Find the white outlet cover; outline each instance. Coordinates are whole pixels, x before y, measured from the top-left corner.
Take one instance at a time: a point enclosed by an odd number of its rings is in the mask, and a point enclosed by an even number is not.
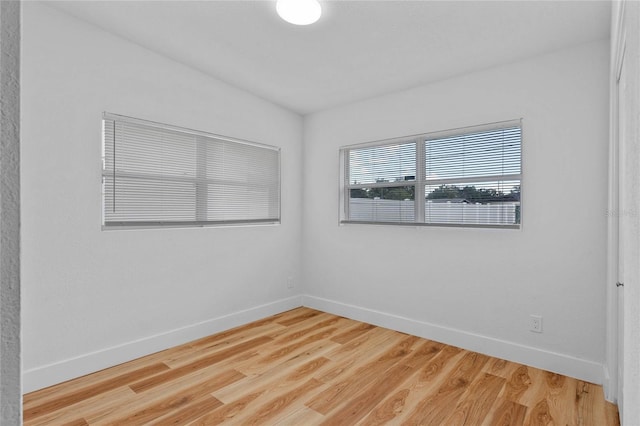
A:
[[[538,333],[542,333],[543,329],[542,318],[542,316],[538,315],[531,315],[530,318],[530,331]]]

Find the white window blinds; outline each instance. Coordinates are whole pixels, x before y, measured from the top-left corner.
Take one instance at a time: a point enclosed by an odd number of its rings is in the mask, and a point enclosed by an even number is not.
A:
[[[176,127],[105,113],[103,120],[103,227],[188,226],[269,222],[280,222],[280,153],[278,148],[246,142]]]
[[[521,124],[518,120],[405,138],[401,141],[383,142],[343,148],[342,159],[344,166],[344,191],[342,215],[342,222],[385,223],[518,228],[521,222]]]
[[[520,122],[495,129],[473,131],[441,136],[427,137],[424,142],[425,156],[425,223],[500,226],[516,226],[520,225],[521,211],[520,197],[521,187],[521,131]]]
[[[416,163],[416,142],[393,144],[349,150],[347,155],[349,175],[349,204],[350,220],[357,221],[405,222],[415,222],[415,210],[413,204],[415,197]]]

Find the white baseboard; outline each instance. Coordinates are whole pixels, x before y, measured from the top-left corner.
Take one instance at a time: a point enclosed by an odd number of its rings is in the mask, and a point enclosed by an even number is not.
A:
[[[469,350],[551,371],[601,385],[606,377],[602,364],[468,332],[443,326],[415,320],[396,315],[308,295],[302,295],[289,298],[211,319],[184,327],[47,365],[23,371],[23,393],[34,391],[175,346],[298,307],[304,306],[448,344]]]
[[[507,360],[550,371],[597,384],[602,384],[604,372],[603,365],[598,363],[540,349],[447,327],[411,319],[383,312],[343,303],[304,294],[302,302],[304,306],[402,332]]]
[[[23,392],[26,393],[46,387],[150,354],[238,326],[242,325],[301,306],[302,296],[296,296],[262,305],[176,329],[163,333],[85,354],[58,362],[24,371],[22,376]]]
[[[617,403],[616,399],[615,390],[612,386],[612,382],[607,365],[605,364],[603,367],[603,388],[605,400],[610,401],[608,402]]]

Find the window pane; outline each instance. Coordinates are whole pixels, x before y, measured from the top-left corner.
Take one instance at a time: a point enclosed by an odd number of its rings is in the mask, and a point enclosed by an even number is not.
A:
[[[350,190],[349,207],[349,219],[355,221],[386,222],[413,222],[415,219],[415,186],[400,186],[398,187],[370,187]]]
[[[455,178],[521,174],[521,130],[518,126],[512,128],[502,129],[458,135],[425,141],[426,180]]]
[[[257,220],[265,218],[279,218],[279,205],[273,201],[277,198],[277,194],[272,193],[278,189],[263,185],[257,186],[219,185],[213,184],[208,186],[207,207],[207,220],[214,221],[218,221]]]
[[[197,142],[194,135],[179,133],[133,123],[110,121],[104,127],[106,169],[126,173],[141,173],[152,175],[196,177]]]
[[[277,222],[280,218],[280,154],[279,149],[182,129],[117,116],[103,119],[104,165],[103,174],[104,226],[155,226],[168,224],[193,225],[217,222]]]
[[[114,180],[112,176],[106,176],[104,180],[105,214],[105,222],[138,222],[159,221],[163,222],[196,221],[196,186],[193,182],[185,181],[160,181],[147,179],[118,177]]]
[[[520,223],[520,180],[506,181],[437,185],[425,185],[425,223],[460,224],[485,225],[515,225]]]
[[[348,184],[364,184],[380,182],[393,182],[414,181],[416,174],[416,143],[404,143],[391,145],[354,149],[348,150],[349,172]]]
[[[343,219],[353,221],[380,222],[409,222],[427,224],[475,226],[500,226],[517,228],[521,222],[520,187],[521,177],[521,120],[508,121],[416,136],[410,141],[406,138],[404,143],[381,142],[367,146],[346,148],[342,150],[345,165],[344,196],[341,200]]]
[[[264,182],[277,183],[279,176],[279,151],[248,145],[240,144],[225,140],[209,138],[202,138],[201,154],[206,160],[204,164],[207,179],[249,183],[255,183]]]

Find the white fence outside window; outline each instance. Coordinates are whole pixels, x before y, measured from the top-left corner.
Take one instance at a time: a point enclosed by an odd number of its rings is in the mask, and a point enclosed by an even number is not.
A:
[[[428,199],[425,203],[425,223],[460,224],[485,225],[509,225],[518,223],[520,202],[509,202],[482,204],[478,203],[434,202]],[[379,222],[414,222],[414,200],[395,200],[352,198],[349,204],[349,214],[352,221]]]

